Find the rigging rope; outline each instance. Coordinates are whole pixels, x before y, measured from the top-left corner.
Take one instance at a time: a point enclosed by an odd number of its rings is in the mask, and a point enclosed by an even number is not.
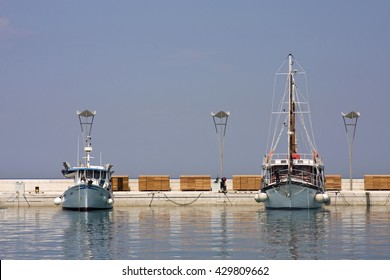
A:
[[[287,59],[285,59],[281,64],[275,74],[274,79],[273,94],[271,108],[271,115],[269,123],[268,135],[267,144],[267,153],[268,153],[270,149],[272,149],[278,145],[274,145],[277,132],[277,127],[279,127],[280,115],[279,113],[277,117],[275,120],[273,138],[272,136],[271,148],[270,148],[269,144],[271,136],[271,131],[273,120],[273,114],[282,112],[284,100],[285,100],[287,94],[288,84],[286,83],[285,85],[284,94],[279,103],[277,112],[272,112],[275,108],[275,96],[276,92],[277,76],[281,74],[280,71],[287,61]],[[283,126],[282,129],[283,131]]]

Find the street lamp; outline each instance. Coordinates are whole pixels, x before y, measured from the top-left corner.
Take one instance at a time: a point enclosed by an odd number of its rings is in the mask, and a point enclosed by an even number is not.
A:
[[[349,152],[350,173],[350,189],[352,192],[352,147],[355,136],[356,127],[357,125],[357,121],[360,116],[360,114],[361,113],[352,111],[353,112],[345,113],[341,113],[343,118],[344,123],[347,136]]]
[[[226,130],[227,122],[229,115],[230,117],[230,112],[219,111],[218,113],[211,113],[214,123],[219,145],[220,157],[220,176],[222,179],[223,175],[223,150],[224,138]]]

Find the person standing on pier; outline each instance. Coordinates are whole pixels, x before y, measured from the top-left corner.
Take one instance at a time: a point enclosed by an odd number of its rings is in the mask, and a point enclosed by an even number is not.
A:
[[[220,191],[224,193],[228,192],[225,190],[227,190],[226,181],[226,177],[222,177],[220,184]]]

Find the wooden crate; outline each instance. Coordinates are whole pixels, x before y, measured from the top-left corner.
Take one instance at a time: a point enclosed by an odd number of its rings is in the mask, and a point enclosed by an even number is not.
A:
[[[180,190],[183,191],[210,191],[211,189],[211,176],[209,175],[184,175],[180,176]]]
[[[364,178],[364,189],[367,190],[390,190],[390,175],[365,175]]]
[[[260,175],[233,175],[232,180],[233,178],[233,190],[242,191],[256,191],[260,189],[261,185],[262,176]]]
[[[118,176],[112,176],[112,179],[111,177],[113,191],[130,191],[129,184],[129,177],[127,176],[122,176],[116,175]]]
[[[342,179],[341,175],[325,175],[325,187],[327,191],[340,191],[342,186],[342,184],[341,186]]]
[[[169,191],[171,190],[170,185],[170,176],[168,175],[140,175],[138,179],[138,183],[139,191]]]

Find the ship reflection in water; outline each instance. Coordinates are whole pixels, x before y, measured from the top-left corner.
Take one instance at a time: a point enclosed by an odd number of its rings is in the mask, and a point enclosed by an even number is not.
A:
[[[327,254],[325,242],[326,238],[326,224],[329,220],[329,214],[327,211],[316,209],[310,210],[271,210],[263,212],[259,215],[259,219],[264,226],[259,228],[260,236],[259,238],[260,244],[267,244],[264,249],[268,250],[267,255],[272,259],[318,259],[320,254]]]
[[[116,260],[149,259],[271,259],[279,260],[306,259],[390,259],[390,210],[387,206],[369,208],[352,206],[305,210],[262,210],[257,207],[246,206],[184,207],[117,207],[113,209],[87,212],[66,211],[53,207],[29,207],[0,209],[0,224],[2,231],[0,235],[0,259],[112,259]]]
[[[111,249],[113,237],[112,222],[112,218],[113,214],[112,210],[97,210],[95,211],[62,211],[62,213],[67,220],[68,225],[64,230],[64,234],[62,242],[62,247],[64,250],[64,259],[76,259],[91,260],[97,258],[95,257],[104,255],[104,259],[111,259],[113,258]]]

